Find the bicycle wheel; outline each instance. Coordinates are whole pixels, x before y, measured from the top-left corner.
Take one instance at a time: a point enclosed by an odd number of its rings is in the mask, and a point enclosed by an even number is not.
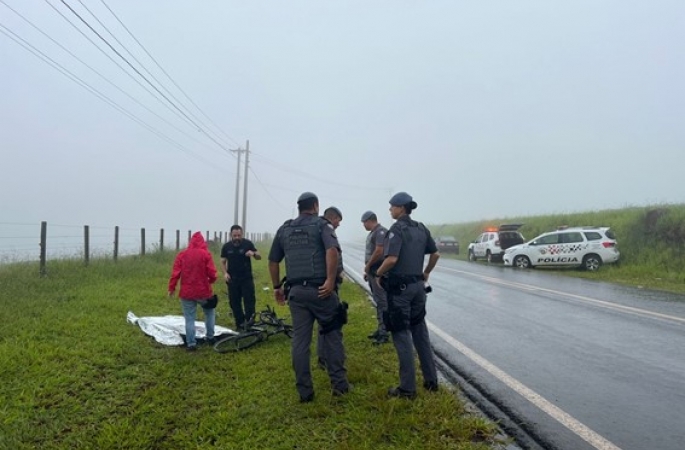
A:
[[[264,331],[251,331],[249,332],[231,336],[221,339],[214,344],[214,350],[220,353],[224,353],[243,350],[251,347],[264,340]]]
[[[292,338],[293,334],[293,329],[292,325],[282,324],[282,328],[284,333],[288,338]]]

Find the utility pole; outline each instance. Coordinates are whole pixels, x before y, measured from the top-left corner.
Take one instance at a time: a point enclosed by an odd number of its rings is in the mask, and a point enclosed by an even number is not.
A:
[[[239,196],[240,178],[240,174],[241,156],[243,151],[246,151],[241,148],[235,149],[229,151],[236,152],[238,156],[237,160],[236,179],[235,192],[234,219],[233,224],[238,224],[239,216]]]
[[[243,200],[242,223],[243,232],[246,233],[246,222],[247,202],[248,180],[249,158],[249,139],[246,142],[246,147],[245,152],[246,156],[245,160],[244,177]]]

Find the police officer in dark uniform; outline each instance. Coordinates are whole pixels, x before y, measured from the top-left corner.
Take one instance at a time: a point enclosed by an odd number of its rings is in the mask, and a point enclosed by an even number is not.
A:
[[[322,218],[332,225],[334,230],[337,230],[342,220],[342,213],[336,206],[331,206],[325,209]],[[320,326],[317,335],[317,364],[319,368],[325,370],[326,368],[326,362],[324,352],[324,346],[325,334],[323,334]],[[343,280],[342,276],[344,269],[343,264],[342,251],[340,247],[338,247],[338,258],[336,282],[335,292],[339,295],[339,287]]]
[[[376,274],[381,285],[387,291],[388,309],[384,316],[385,327],[392,333],[392,338],[399,360],[399,386],[388,389],[388,396],[395,397],[414,398],[416,394],[416,380],[413,347],[417,352],[424,381],[423,386],[430,391],[438,390],[437,373],[425,320],[426,308],[426,296],[425,285],[440,256],[435,243],[428,229],[421,223],[411,219],[410,214],[418,205],[407,192],[399,192],[390,199],[390,210],[392,218],[397,220],[389,229],[384,242],[384,259]],[[429,255],[428,263],[423,267],[425,254]]]
[[[310,348],[314,321],[318,322],[326,336],[324,343],[324,355],[333,395],[340,396],[350,391],[345,365],[345,353],[342,337],[342,325],[346,321],[345,312],[335,291],[338,262],[338,241],[333,227],[329,222],[318,216],[319,204],[317,196],[310,192],[304,192],[298,199],[299,217],[286,222],[278,229],[269,254],[269,271],[274,287],[275,300],[281,305],[288,301],[293,325],[292,360],[300,401],[304,403],[313,401],[314,393],[310,365]],[[287,299],[280,277],[280,262],[285,259],[288,294]]]

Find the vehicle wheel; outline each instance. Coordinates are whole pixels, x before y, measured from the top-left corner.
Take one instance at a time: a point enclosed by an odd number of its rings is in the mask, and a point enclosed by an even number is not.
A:
[[[524,255],[517,255],[513,260],[513,266],[516,267],[524,269],[531,268],[532,266],[530,261],[528,257]]]
[[[493,257],[490,251],[488,250],[486,253],[486,259],[488,264],[492,263],[493,261]]]
[[[264,340],[264,333],[261,331],[251,331],[249,332],[230,336],[217,341],[214,345],[214,350],[220,353],[224,353],[243,350],[251,347]]]
[[[582,268],[588,271],[595,271],[600,268],[602,264],[602,260],[600,256],[593,254],[587,254],[583,259]]]
[[[469,250],[468,253],[468,260],[471,262],[475,262],[477,259],[473,251],[471,250]]]

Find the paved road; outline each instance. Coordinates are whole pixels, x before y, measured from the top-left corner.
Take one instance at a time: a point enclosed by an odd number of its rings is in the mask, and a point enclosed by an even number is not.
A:
[[[685,449],[685,296],[661,293],[568,277],[546,270],[525,271],[443,258],[430,279],[434,291],[429,295],[428,318],[435,351],[441,358],[484,397],[490,412],[496,409],[507,416],[506,424],[518,423],[520,430],[508,430],[519,436],[524,430],[531,447],[577,450],[589,449],[680,450]],[[346,270],[354,275],[363,265],[363,244],[343,243]]]

